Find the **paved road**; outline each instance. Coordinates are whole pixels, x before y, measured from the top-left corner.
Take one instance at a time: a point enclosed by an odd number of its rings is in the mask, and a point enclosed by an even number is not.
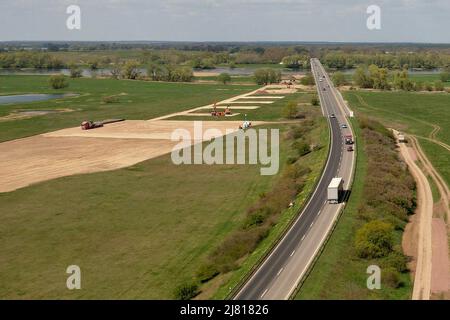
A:
[[[312,70],[316,80],[323,113],[328,119],[331,132],[331,148],[327,164],[320,181],[309,202],[294,223],[271,253],[249,279],[233,299],[240,300],[258,300],[262,299],[279,300],[289,299],[314,259],[332,228],[344,204],[333,205],[327,203],[327,188],[333,177],[344,177],[345,187],[348,190],[352,178],[355,159],[353,152],[348,152],[344,142],[344,136],[352,134],[351,129],[341,129],[341,124],[347,124],[348,128],[351,128],[346,117],[350,111],[345,107],[341,97],[335,90],[327,74],[318,60],[311,60]],[[332,113],[337,117],[331,118]]]

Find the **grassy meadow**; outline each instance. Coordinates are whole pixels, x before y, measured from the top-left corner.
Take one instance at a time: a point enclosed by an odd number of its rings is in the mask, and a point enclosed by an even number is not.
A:
[[[228,98],[254,90],[258,86],[242,86],[211,84],[184,84],[104,79],[70,79],[68,88],[56,90],[50,88],[47,76],[0,76],[0,95],[36,93],[76,93],[80,96],[42,102],[7,105],[0,105],[0,141],[15,139],[64,128],[77,126],[84,120],[100,121],[105,119],[124,118],[131,120],[144,120],[208,104]],[[2,121],[1,117],[4,117],[17,110],[55,110],[58,109],[70,109],[74,112],[56,113],[25,119],[10,121]],[[116,96],[118,102],[110,103],[103,103],[103,97]]]
[[[416,135],[420,137],[429,138],[433,131],[439,128],[434,138],[450,146],[450,118],[448,113],[450,105],[450,95],[445,93],[423,93],[401,92],[375,92],[347,91],[344,95],[356,112],[365,114],[378,119],[383,122],[386,126],[411,134]],[[418,140],[431,161],[450,186],[450,151],[440,146],[422,138]]]

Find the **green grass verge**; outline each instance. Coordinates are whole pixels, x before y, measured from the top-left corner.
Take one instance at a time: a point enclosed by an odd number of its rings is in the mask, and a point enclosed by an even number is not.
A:
[[[382,284],[382,289],[372,291],[366,288],[367,275],[366,270],[368,266],[377,262],[357,258],[348,253],[354,245],[355,232],[360,226],[358,219],[358,211],[365,198],[364,187],[368,171],[368,161],[364,141],[361,136],[361,130],[356,121],[352,121],[358,141],[357,148],[358,154],[354,181],[351,196],[329,240],[317,261],[295,297],[300,300],[323,299],[409,299],[411,290],[411,283],[408,272],[400,274],[400,280],[405,284],[396,290]],[[402,240],[397,232],[395,242],[398,243]]]

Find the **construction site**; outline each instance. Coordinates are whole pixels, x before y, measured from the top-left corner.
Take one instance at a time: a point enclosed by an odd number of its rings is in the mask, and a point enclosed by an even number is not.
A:
[[[211,121],[203,121],[203,130],[217,129],[223,132],[250,128],[251,122],[245,119],[243,113],[247,110],[256,110],[283,98],[287,94],[295,93],[297,89],[290,89],[286,90],[284,86],[271,85],[258,90],[231,98],[217,103],[167,115],[149,120],[130,120],[118,119],[99,121],[84,120],[79,126],[12,141],[5,142],[0,144],[0,161],[4,164],[0,169],[0,177],[2,181],[0,192],[9,192],[35,183],[71,175],[113,170],[130,166],[143,161],[161,156],[172,151],[177,142],[171,140],[171,133],[178,129],[184,129],[192,133],[193,127],[193,121],[175,121],[170,119],[179,116],[211,116]],[[215,117],[241,116],[242,121],[216,121]],[[213,109],[212,113],[196,113]],[[228,110],[218,114],[217,109]],[[253,125],[260,125],[264,122],[254,122]],[[193,145],[204,141],[192,141]],[[212,137],[205,137],[205,141],[209,141]]]

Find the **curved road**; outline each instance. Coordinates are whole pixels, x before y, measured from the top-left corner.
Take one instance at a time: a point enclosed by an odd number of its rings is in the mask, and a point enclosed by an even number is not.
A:
[[[343,136],[352,134],[351,129],[341,129],[341,124],[347,124],[348,128],[352,128],[346,117],[347,110],[341,97],[335,90],[318,59],[312,59],[311,63],[314,76],[315,76],[323,113],[328,119],[331,132],[331,146],[327,163],[322,176],[316,189],[305,207],[291,227],[265,260],[242,287],[233,299],[242,300],[252,300],[267,299],[276,300],[289,299],[316,256],[337,219],[343,204],[333,205],[327,203],[327,188],[331,180],[335,177],[343,177],[347,191],[352,179],[355,159],[353,152],[348,152],[345,145]],[[330,117],[333,113],[336,117]]]

